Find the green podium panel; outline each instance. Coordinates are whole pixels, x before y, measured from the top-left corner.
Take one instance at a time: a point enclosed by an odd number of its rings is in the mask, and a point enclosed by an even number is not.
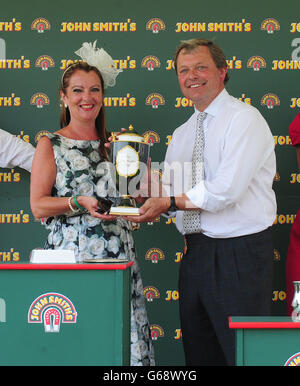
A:
[[[300,323],[292,321],[291,317],[231,317],[229,320],[229,327],[236,330],[236,366],[295,366],[300,365]]]
[[[116,365],[128,365],[130,354],[130,268],[133,263],[93,264],[53,264],[49,265],[31,264],[6,264],[0,265],[0,364],[5,366],[16,365],[26,366],[67,365],[71,366]]]

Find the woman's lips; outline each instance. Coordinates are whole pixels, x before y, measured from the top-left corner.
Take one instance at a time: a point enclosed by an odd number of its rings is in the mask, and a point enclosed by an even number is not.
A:
[[[94,106],[93,104],[87,104],[83,105],[80,105],[80,106],[83,110],[88,111],[92,110]]]

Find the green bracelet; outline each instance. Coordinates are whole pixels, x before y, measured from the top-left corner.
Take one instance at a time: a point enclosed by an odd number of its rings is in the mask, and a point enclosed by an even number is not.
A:
[[[79,204],[77,201],[77,195],[75,195],[74,198],[74,202],[77,207],[82,210],[85,210],[85,208],[80,205]]]

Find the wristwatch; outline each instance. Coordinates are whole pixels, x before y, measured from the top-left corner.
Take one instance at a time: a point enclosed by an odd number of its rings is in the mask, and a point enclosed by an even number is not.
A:
[[[176,201],[174,196],[170,196],[170,208],[169,206],[168,211],[173,212],[178,211],[176,210],[180,210],[179,209],[176,204]]]

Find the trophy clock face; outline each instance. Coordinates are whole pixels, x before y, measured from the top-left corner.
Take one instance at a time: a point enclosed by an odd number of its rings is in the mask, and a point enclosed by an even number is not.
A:
[[[117,173],[121,176],[126,177],[130,177],[136,175],[139,169],[139,155],[137,151],[132,147],[128,145],[127,145],[122,148],[122,149],[118,151],[116,159],[116,167]]]

